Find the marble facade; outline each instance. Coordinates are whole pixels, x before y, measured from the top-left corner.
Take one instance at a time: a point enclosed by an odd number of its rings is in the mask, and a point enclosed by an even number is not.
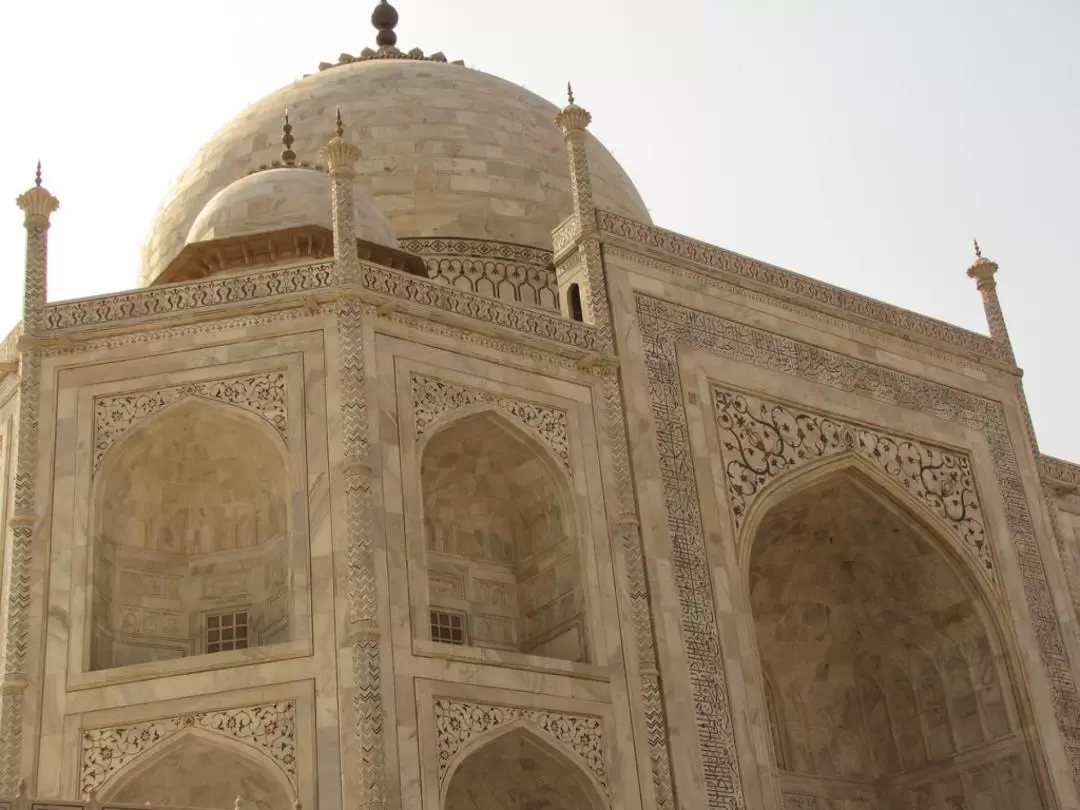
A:
[[[408,233],[397,216],[398,249],[422,258],[428,277],[364,257],[353,211],[355,150],[339,132],[327,149],[335,257],[318,259],[299,250],[260,266],[89,299],[45,303],[45,241],[54,199],[39,185],[20,200],[29,230],[24,321],[0,348],[0,515],[5,525],[0,619],[0,807],[231,807],[237,796],[254,807],[475,809],[992,810],[1080,808],[1080,466],[1040,455],[985,259],[973,267],[987,306],[992,336],[967,332],[610,212],[591,192],[586,112],[572,102],[558,117],[569,165],[557,191],[567,217],[542,245]],[[426,59],[378,68],[423,84]],[[433,70],[467,70],[435,59]],[[246,614],[241,646],[234,616]]]

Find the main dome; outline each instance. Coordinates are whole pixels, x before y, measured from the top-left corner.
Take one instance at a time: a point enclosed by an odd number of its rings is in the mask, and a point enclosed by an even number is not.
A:
[[[322,146],[333,136],[334,110],[340,108],[347,137],[363,149],[358,181],[400,237],[443,237],[496,241],[550,249],[551,230],[572,211],[568,167],[563,138],[553,122],[557,107],[528,90],[494,76],[446,62],[399,58],[356,61],[330,67],[281,89],[249,107],[215,135],[181,175],[157,215],[144,251],[139,283],[151,285],[183,248],[194,220],[212,197],[246,174],[279,158],[282,112],[288,108],[298,160],[315,162]],[[623,169],[601,143],[589,135],[588,150],[596,205],[647,223],[651,221],[640,195]]]

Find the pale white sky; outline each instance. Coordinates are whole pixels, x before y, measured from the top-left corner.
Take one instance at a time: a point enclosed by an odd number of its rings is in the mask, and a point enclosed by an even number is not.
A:
[[[978,294],[966,273],[973,235],[1000,265],[999,286],[1043,451],[1080,462],[1080,433],[1071,424],[1080,377],[1076,364],[1080,212],[1080,4],[1073,0],[821,0],[688,0],[664,3],[648,0],[397,0],[399,47],[443,52],[560,102],[567,78],[594,117],[593,130],[627,169],[660,225],[967,328],[986,330]],[[141,247],[156,209],[174,179],[206,139],[248,104],[346,52],[357,53],[375,40],[368,19],[375,0],[186,0],[182,2],[37,0],[6,4],[0,29],[0,73],[5,107],[0,114],[0,196],[13,200],[0,220],[0,336],[18,320],[24,231],[13,198],[31,184],[35,160],[43,159],[47,187],[63,201],[50,236],[50,297],[53,301],[134,287]]]

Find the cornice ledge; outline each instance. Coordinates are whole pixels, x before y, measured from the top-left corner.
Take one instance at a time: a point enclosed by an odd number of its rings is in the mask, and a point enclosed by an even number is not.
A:
[[[920,343],[976,359],[981,363],[1016,376],[1020,370],[1008,360],[1006,347],[986,336],[807,277],[673,232],[647,225],[607,211],[597,211],[602,242],[637,250],[668,260],[680,260],[691,269],[705,277],[720,277],[737,286],[747,287],[817,311],[854,320],[878,330],[892,333],[914,343]]]
[[[1076,464],[1051,456],[1041,455],[1038,461],[1040,477],[1043,483],[1054,489],[1069,493],[1080,494],[1080,465]]]

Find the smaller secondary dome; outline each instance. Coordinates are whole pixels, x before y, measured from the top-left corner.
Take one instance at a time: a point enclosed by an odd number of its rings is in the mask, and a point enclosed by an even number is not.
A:
[[[253,235],[302,226],[319,226],[332,231],[331,179],[319,170],[296,167],[284,167],[259,171],[236,180],[210,199],[193,222],[186,239],[186,244]],[[371,201],[362,186],[353,183],[356,238],[385,247],[397,249],[398,243],[392,227]]]

